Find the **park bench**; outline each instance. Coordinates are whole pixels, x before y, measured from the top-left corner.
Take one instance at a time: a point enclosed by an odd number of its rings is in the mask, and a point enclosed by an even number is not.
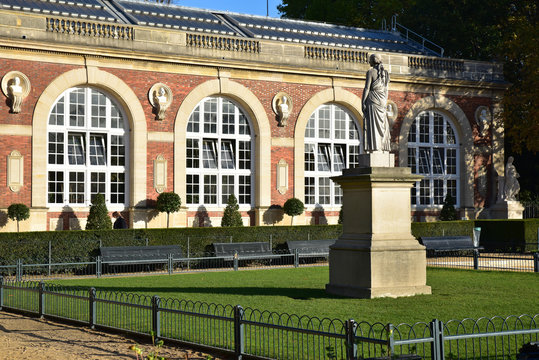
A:
[[[476,247],[473,242],[472,237],[468,236],[438,236],[436,237],[420,237],[420,241],[426,248],[428,255],[435,255],[440,253],[455,252],[465,251],[464,252],[483,250],[483,247]]]
[[[212,243],[213,251],[213,255],[216,257],[233,257],[237,253],[239,257],[260,256],[266,256],[273,255],[273,253],[269,242],[237,242],[233,243]]]
[[[176,259],[183,257],[181,249],[179,245],[161,245],[157,246],[133,246],[111,247],[100,247],[101,261],[110,265],[118,265],[128,263],[145,262],[159,260],[167,260],[171,254]]]
[[[324,239],[322,240],[305,240],[287,241],[286,245],[288,248],[289,253],[293,254],[296,250],[301,255],[322,254],[324,255],[329,253],[329,247],[335,243],[336,239]]]

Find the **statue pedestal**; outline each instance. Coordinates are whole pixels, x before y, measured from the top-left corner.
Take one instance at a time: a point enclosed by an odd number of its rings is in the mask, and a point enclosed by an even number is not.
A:
[[[363,166],[351,169],[345,169],[342,176],[332,178],[343,187],[343,234],[329,250],[330,281],[326,286],[327,292],[338,295],[361,298],[391,297],[408,296],[419,294],[431,294],[431,288],[426,285],[426,250],[411,234],[411,218],[410,189],[421,176],[411,174],[410,168],[380,167]],[[373,154],[362,155],[361,163],[378,163],[378,159],[373,159]]]
[[[491,218],[496,219],[523,219],[524,207],[516,200],[512,201],[508,201],[504,200],[498,202],[489,209]]]

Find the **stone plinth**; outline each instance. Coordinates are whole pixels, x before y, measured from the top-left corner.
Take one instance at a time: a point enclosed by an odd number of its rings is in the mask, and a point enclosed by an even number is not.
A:
[[[496,219],[523,219],[524,207],[517,201],[504,201],[506,200],[498,202],[489,209],[491,218]]]
[[[330,267],[330,280],[325,289],[331,294],[362,298],[409,296],[419,294],[431,294],[431,289],[426,284],[426,250],[411,234],[411,218],[410,189],[421,176],[411,175],[410,168],[390,167],[363,167],[345,169],[342,176],[332,178],[343,187],[343,234],[330,249],[329,261]]]

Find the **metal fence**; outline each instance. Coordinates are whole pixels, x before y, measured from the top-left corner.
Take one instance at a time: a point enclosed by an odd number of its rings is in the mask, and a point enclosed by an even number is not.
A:
[[[63,278],[85,276],[120,276],[147,274],[175,274],[185,272],[228,270],[263,269],[267,268],[327,265],[329,253],[313,253],[307,254],[296,251],[291,254],[287,252],[261,256],[255,255],[239,255],[219,257],[208,257],[203,255],[196,257],[175,258],[170,255],[166,258],[142,261],[104,261],[98,256],[90,261],[80,262],[67,260],[59,262],[44,261],[40,263],[26,264],[20,259],[11,265],[0,265],[0,276],[20,281],[24,279],[31,280]],[[486,270],[532,272],[539,272],[539,253],[525,254],[511,253],[483,253],[475,251],[443,251],[427,255],[427,266],[434,267]]]
[[[539,314],[449,321],[444,323],[438,320],[422,323],[393,325],[311,317],[292,314],[281,314],[238,306],[204,303],[119,292],[61,286],[39,282],[8,280],[0,278],[0,310],[21,311],[56,320],[71,320],[94,328],[119,330],[129,333],[148,336],[152,334],[158,338],[189,346],[196,345],[205,349],[225,353],[237,359],[377,359],[514,359],[524,344],[539,340]]]

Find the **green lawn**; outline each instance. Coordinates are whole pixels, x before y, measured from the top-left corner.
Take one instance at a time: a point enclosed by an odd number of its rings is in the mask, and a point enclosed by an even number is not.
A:
[[[396,299],[386,298],[369,300],[344,298],[328,295],[324,290],[329,278],[328,267],[306,267],[299,268],[244,271],[211,272],[184,274],[134,277],[95,278],[59,281],[53,281],[61,285],[93,286],[101,290],[120,291],[220,304],[231,304],[284,313],[343,319],[353,318],[357,321],[392,323],[397,324],[403,322],[410,323],[421,321],[427,322],[435,318],[442,320],[502,316],[539,313],[539,279],[538,274],[528,273],[495,272],[462,270],[436,269],[428,268],[427,273],[427,282],[432,288],[432,295],[423,295]]]

